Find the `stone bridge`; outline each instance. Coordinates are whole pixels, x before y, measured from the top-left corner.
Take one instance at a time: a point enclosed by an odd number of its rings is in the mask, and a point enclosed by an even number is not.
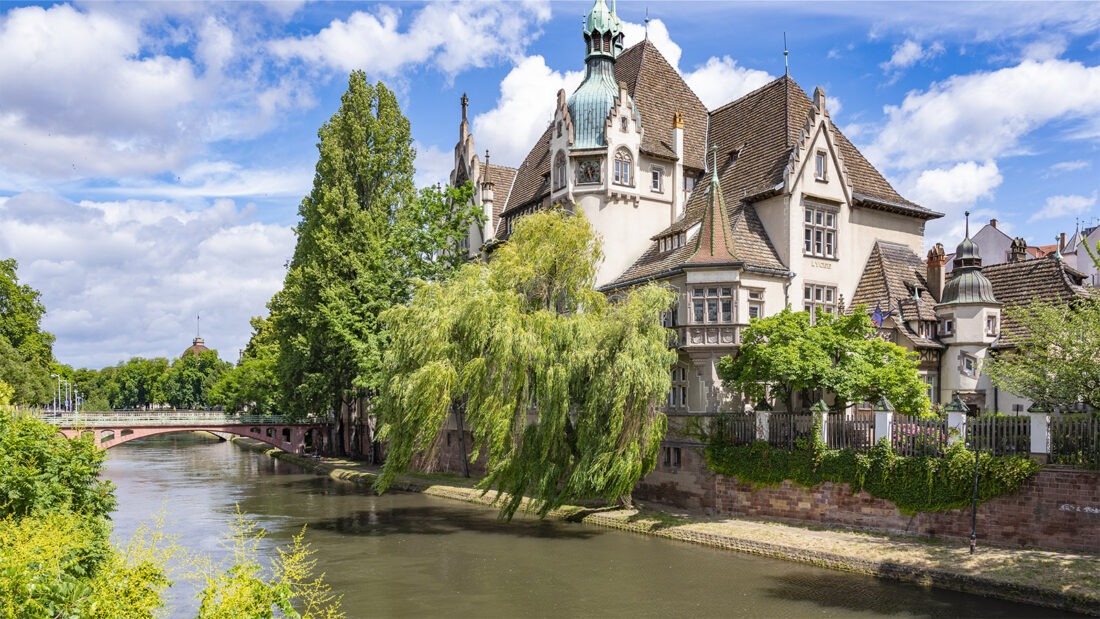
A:
[[[91,434],[98,448],[107,449],[134,440],[151,436],[176,432],[202,431],[228,433],[261,441],[290,453],[303,453],[308,450],[322,449],[326,422],[319,419],[314,421],[290,420],[273,416],[230,415],[219,411],[151,411],[117,412],[89,412],[43,415],[45,421],[57,426],[66,437],[75,438]]]

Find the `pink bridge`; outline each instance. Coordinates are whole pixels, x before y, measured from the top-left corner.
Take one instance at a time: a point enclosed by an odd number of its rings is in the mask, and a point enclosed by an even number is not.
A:
[[[202,431],[228,433],[261,441],[287,452],[298,453],[322,448],[324,421],[293,421],[271,416],[230,415],[215,411],[138,411],[124,412],[66,413],[60,416],[45,416],[44,420],[59,427],[61,433],[70,438],[92,434],[96,445],[104,450],[131,441],[151,436],[175,432]]]

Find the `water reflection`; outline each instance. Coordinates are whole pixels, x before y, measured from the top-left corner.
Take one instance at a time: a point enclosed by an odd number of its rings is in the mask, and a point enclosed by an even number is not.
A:
[[[658,539],[570,523],[543,521],[520,515],[511,522],[498,521],[495,510],[421,495],[395,493],[375,498],[356,489],[227,444],[160,437],[111,449],[106,475],[117,483],[120,507],[115,517],[120,538],[167,501],[170,527],[188,547],[221,554],[219,539],[238,506],[270,531],[264,547],[269,552],[308,524],[307,540],[318,552],[318,566],[332,586],[343,593],[348,617],[892,617],[1053,617],[1066,615],[1052,611]],[[192,591],[182,589],[174,595],[174,617],[193,616]]]

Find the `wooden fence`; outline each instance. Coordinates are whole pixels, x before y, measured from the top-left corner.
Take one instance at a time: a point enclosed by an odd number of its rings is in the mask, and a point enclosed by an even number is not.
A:
[[[1026,456],[1030,454],[1031,438],[1031,418],[1026,416],[1010,417],[992,417],[967,418],[965,437],[969,447],[998,456],[1009,455],[1021,455]]]
[[[1100,469],[1100,420],[1096,416],[1068,415],[1066,416],[1051,416],[1048,433],[1050,442],[1049,463],[1097,469]]]

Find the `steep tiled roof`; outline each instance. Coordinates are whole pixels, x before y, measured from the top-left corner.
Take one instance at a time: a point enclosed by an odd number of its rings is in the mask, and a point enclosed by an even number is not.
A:
[[[937,320],[934,309],[936,302],[930,293],[925,276],[925,264],[908,246],[880,240],[875,243],[849,306],[863,305],[872,310],[877,306],[885,312],[889,309],[900,310],[902,320]],[[913,300],[914,287],[920,287],[920,302]]]
[[[995,298],[1007,308],[1016,305],[1022,305],[1034,300],[1061,303],[1090,296],[1090,291],[1081,285],[1084,275],[1070,268],[1063,261],[1052,256],[984,267],[982,273],[992,282]],[[1002,312],[1001,332],[996,347],[1008,347],[1016,345],[1025,334],[1023,327]]]
[[[542,136],[538,139],[521,165],[517,168],[513,185],[503,212],[526,205],[544,197],[550,192],[546,180],[550,172],[550,162],[549,143],[551,135],[552,126],[548,125]]]
[[[486,175],[493,184],[494,199],[493,208],[493,221],[497,222],[507,203],[517,171],[515,168],[493,164],[486,167],[488,171]]]
[[[626,84],[641,116],[644,133],[641,151],[654,156],[675,159],[672,142],[674,112],[681,112],[684,122],[684,166],[698,170],[705,169],[706,136],[708,117],[707,109],[682,78],[650,41],[646,40],[622,52],[615,65],[615,78]]]

